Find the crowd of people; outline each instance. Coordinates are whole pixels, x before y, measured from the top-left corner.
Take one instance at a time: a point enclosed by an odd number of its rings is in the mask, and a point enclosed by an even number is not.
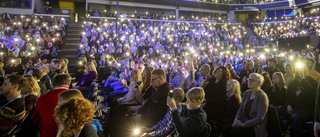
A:
[[[266,43],[279,40],[277,39],[279,38],[293,38],[298,37],[315,36],[319,36],[320,31],[319,30],[319,16],[319,8],[315,8],[309,12],[306,12],[298,16],[299,15],[293,16],[284,16],[280,17],[268,18],[259,19],[259,17],[258,17],[251,22],[248,23],[252,28],[255,34],[259,39],[263,41],[267,41]]]
[[[64,18],[51,17],[51,20],[45,20],[42,16],[26,15],[16,16],[12,16],[5,12],[1,18],[0,28],[1,26],[0,37],[0,41],[1,45],[0,50],[1,54],[0,61],[5,65],[2,68],[6,71],[2,75],[15,73],[21,75],[22,75],[25,69],[29,67],[35,66],[39,66],[43,64],[49,64],[58,54],[57,50],[60,50],[63,45],[63,40],[66,33],[66,28],[67,24]]]
[[[267,39],[278,40],[278,38],[292,38],[296,37],[315,36],[319,36],[319,23],[318,18],[308,19],[310,18],[306,18],[302,19],[289,21],[287,21],[283,23],[263,23],[254,25],[254,31],[259,38],[263,39]]]
[[[248,44],[245,30],[243,26],[236,24],[217,24],[209,23],[203,24],[183,22],[151,21],[146,22],[125,20],[119,22],[117,27],[115,21],[100,20],[84,21],[81,42],[78,52],[79,64],[76,70],[76,83],[71,83],[71,77],[68,73],[68,59],[56,59],[48,49],[51,45],[45,39],[42,44],[25,41],[17,57],[15,51],[9,55],[3,54],[4,63],[0,63],[0,67],[14,62],[26,46],[30,44],[38,44],[39,49],[43,49],[53,56],[52,60],[41,59],[34,61],[30,60],[30,66],[20,63],[22,71],[13,71],[13,68],[1,70],[4,74],[2,78],[0,90],[0,135],[6,135],[16,125],[22,126],[15,136],[35,136],[39,135],[45,137],[67,137],[71,136],[88,137],[97,137],[99,129],[94,127],[93,120],[96,116],[96,106],[90,101],[92,94],[91,86],[96,82],[100,84],[101,91],[97,94],[105,99],[102,103],[108,103],[108,112],[102,122],[104,126],[103,130],[104,136],[118,137],[129,136],[174,136],[187,137],[228,136],[235,137],[239,136],[254,137],[281,136],[282,131],[286,134],[286,126],[290,125],[290,136],[297,137],[320,133],[320,122],[319,118],[320,100],[317,89],[320,78],[320,51],[311,47],[301,51],[280,51],[271,44],[264,50],[256,51]],[[310,121],[314,123],[314,133],[309,133],[306,126]],[[14,21],[4,18],[5,27],[14,26]],[[66,24],[60,18],[60,24],[64,29],[59,31],[63,38]],[[3,42],[1,46],[11,48],[8,43]],[[30,33],[29,39],[35,39]],[[17,42],[22,40],[18,39],[15,46],[20,46]],[[42,34],[49,31],[43,29]],[[283,126],[279,124],[286,120]],[[59,49],[59,44],[54,46]]]
[[[134,124],[127,121],[133,121],[143,127],[144,136],[164,136],[181,134],[181,136],[203,136],[206,131],[206,122],[217,128],[212,134],[223,134],[227,136],[267,136],[267,112],[274,106],[280,117],[289,121],[291,125],[291,136],[302,136],[304,130],[302,125],[313,119],[316,96],[316,90],[320,74],[312,68],[319,68],[319,50],[310,48],[300,52],[288,51],[279,51],[273,45],[264,51],[256,52],[250,46],[245,44],[245,34],[243,26],[233,25],[195,24],[185,23],[120,21],[118,27],[119,31],[117,36],[115,23],[103,20],[85,21],[84,30],[78,54],[81,63],[89,59],[92,63],[97,62],[98,78],[103,84],[103,92],[111,109],[108,122],[105,129],[108,135],[115,136],[125,136],[127,130],[131,129]],[[183,104],[185,100],[181,92],[187,97],[186,108],[191,113],[185,114],[183,110]],[[189,93],[199,97],[190,100]],[[188,121],[180,120],[181,116],[192,120]],[[168,98],[172,92],[174,99]],[[202,104],[204,97],[206,101]]]

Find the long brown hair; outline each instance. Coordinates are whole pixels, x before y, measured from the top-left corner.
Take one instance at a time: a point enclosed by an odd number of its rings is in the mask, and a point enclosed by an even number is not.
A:
[[[218,66],[218,67],[214,69],[213,73],[213,77],[214,76],[218,69],[222,69],[222,76],[221,81],[226,82],[229,80],[230,80],[230,73],[227,67],[223,66]]]
[[[273,74],[273,79],[274,77],[274,76],[278,76],[279,80],[279,84],[272,83],[274,84],[274,91],[276,87],[277,89],[276,85],[277,86],[281,89],[280,90],[283,88],[285,88],[285,84],[286,85],[284,77],[282,73],[281,72],[277,72]]]
[[[261,74],[264,78],[264,80],[263,85],[266,86],[270,86],[271,88],[272,84],[271,79],[269,73],[265,72]]]
[[[143,94],[150,85],[151,75],[151,74],[154,69],[154,68],[155,67],[149,66],[145,68],[144,71],[146,73],[146,77],[143,81],[143,87],[141,93]]]

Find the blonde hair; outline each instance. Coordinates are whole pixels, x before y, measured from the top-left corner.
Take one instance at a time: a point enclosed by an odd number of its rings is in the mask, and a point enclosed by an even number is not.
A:
[[[0,62],[0,68],[3,68],[4,67],[4,63],[2,62]]]
[[[25,95],[26,94],[35,93],[37,93],[35,94],[39,96],[40,92],[40,88],[36,80],[32,77],[25,77],[26,81],[27,80],[26,84],[24,88],[22,88],[21,93],[21,94]]]
[[[97,72],[95,67],[93,63],[92,62],[88,62],[87,64],[86,62],[86,66],[85,64],[87,72],[92,72],[93,71]]]
[[[62,136],[65,137],[69,137],[73,135],[75,133],[80,132],[82,126],[91,121],[95,115],[95,106],[89,101],[85,99],[76,98],[74,99],[70,99],[66,101],[63,101],[57,104],[56,109],[55,107],[54,115],[58,124],[59,125],[63,125],[64,128],[62,132]]]
[[[189,100],[192,102],[196,101],[200,101],[201,103],[203,102],[205,97],[205,93],[202,87],[195,87],[191,89],[187,92],[186,96],[188,99]]]
[[[229,97],[233,95],[236,95],[238,98],[240,103],[241,101],[241,96],[240,85],[238,81],[234,79],[230,79],[228,82],[228,84],[231,84],[232,86],[232,91],[228,91],[226,94],[227,97]]]
[[[38,68],[40,69],[45,73],[49,73],[50,71],[46,65],[42,65]]]
[[[142,81],[142,76],[140,71],[138,70],[134,70],[130,72],[130,81],[133,82],[138,83],[136,82]]]
[[[262,85],[264,81],[264,77],[260,74],[256,73],[252,73],[249,75],[249,79],[251,77],[260,82],[261,86]]]

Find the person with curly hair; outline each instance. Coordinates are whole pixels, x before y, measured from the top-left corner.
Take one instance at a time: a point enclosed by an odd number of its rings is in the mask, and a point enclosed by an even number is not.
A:
[[[77,98],[73,98],[75,99],[71,99],[58,103],[58,104],[55,109],[54,115],[58,124],[59,128],[58,132],[57,137],[99,137],[90,123],[94,116],[95,110],[95,106],[89,101],[85,99]]]
[[[205,97],[206,101],[205,110],[207,114],[207,120],[208,122],[217,120],[222,116],[227,113],[226,102],[227,104],[226,90],[227,82],[230,78],[230,73],[227,67],[223,66],[219,66],[213,71],[213,75],[214,77],[212,78],[207,82],[203,85],[206,96]]]

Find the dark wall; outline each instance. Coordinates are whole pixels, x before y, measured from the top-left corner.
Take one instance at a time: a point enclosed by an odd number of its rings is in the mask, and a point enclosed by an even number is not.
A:
[[[306,49],[307,44],[308,45],[312,46],[316,48],[319,48],[320,46],[320,37],[318,36],[311,36],[309,37],[304,37],[288,38],[279,38],[278,42],[280,51],[281,50],[286,50],[290,49],[297,50],[301,50]],[[288,46],[288,42],[289,44],[291,46]]]
[[[85,2],[74,2],[75,9],[75,13],[78,13],[79,15],[79,21],[84,21],[85,20],[86,10],[85,12],[86,4]]]

